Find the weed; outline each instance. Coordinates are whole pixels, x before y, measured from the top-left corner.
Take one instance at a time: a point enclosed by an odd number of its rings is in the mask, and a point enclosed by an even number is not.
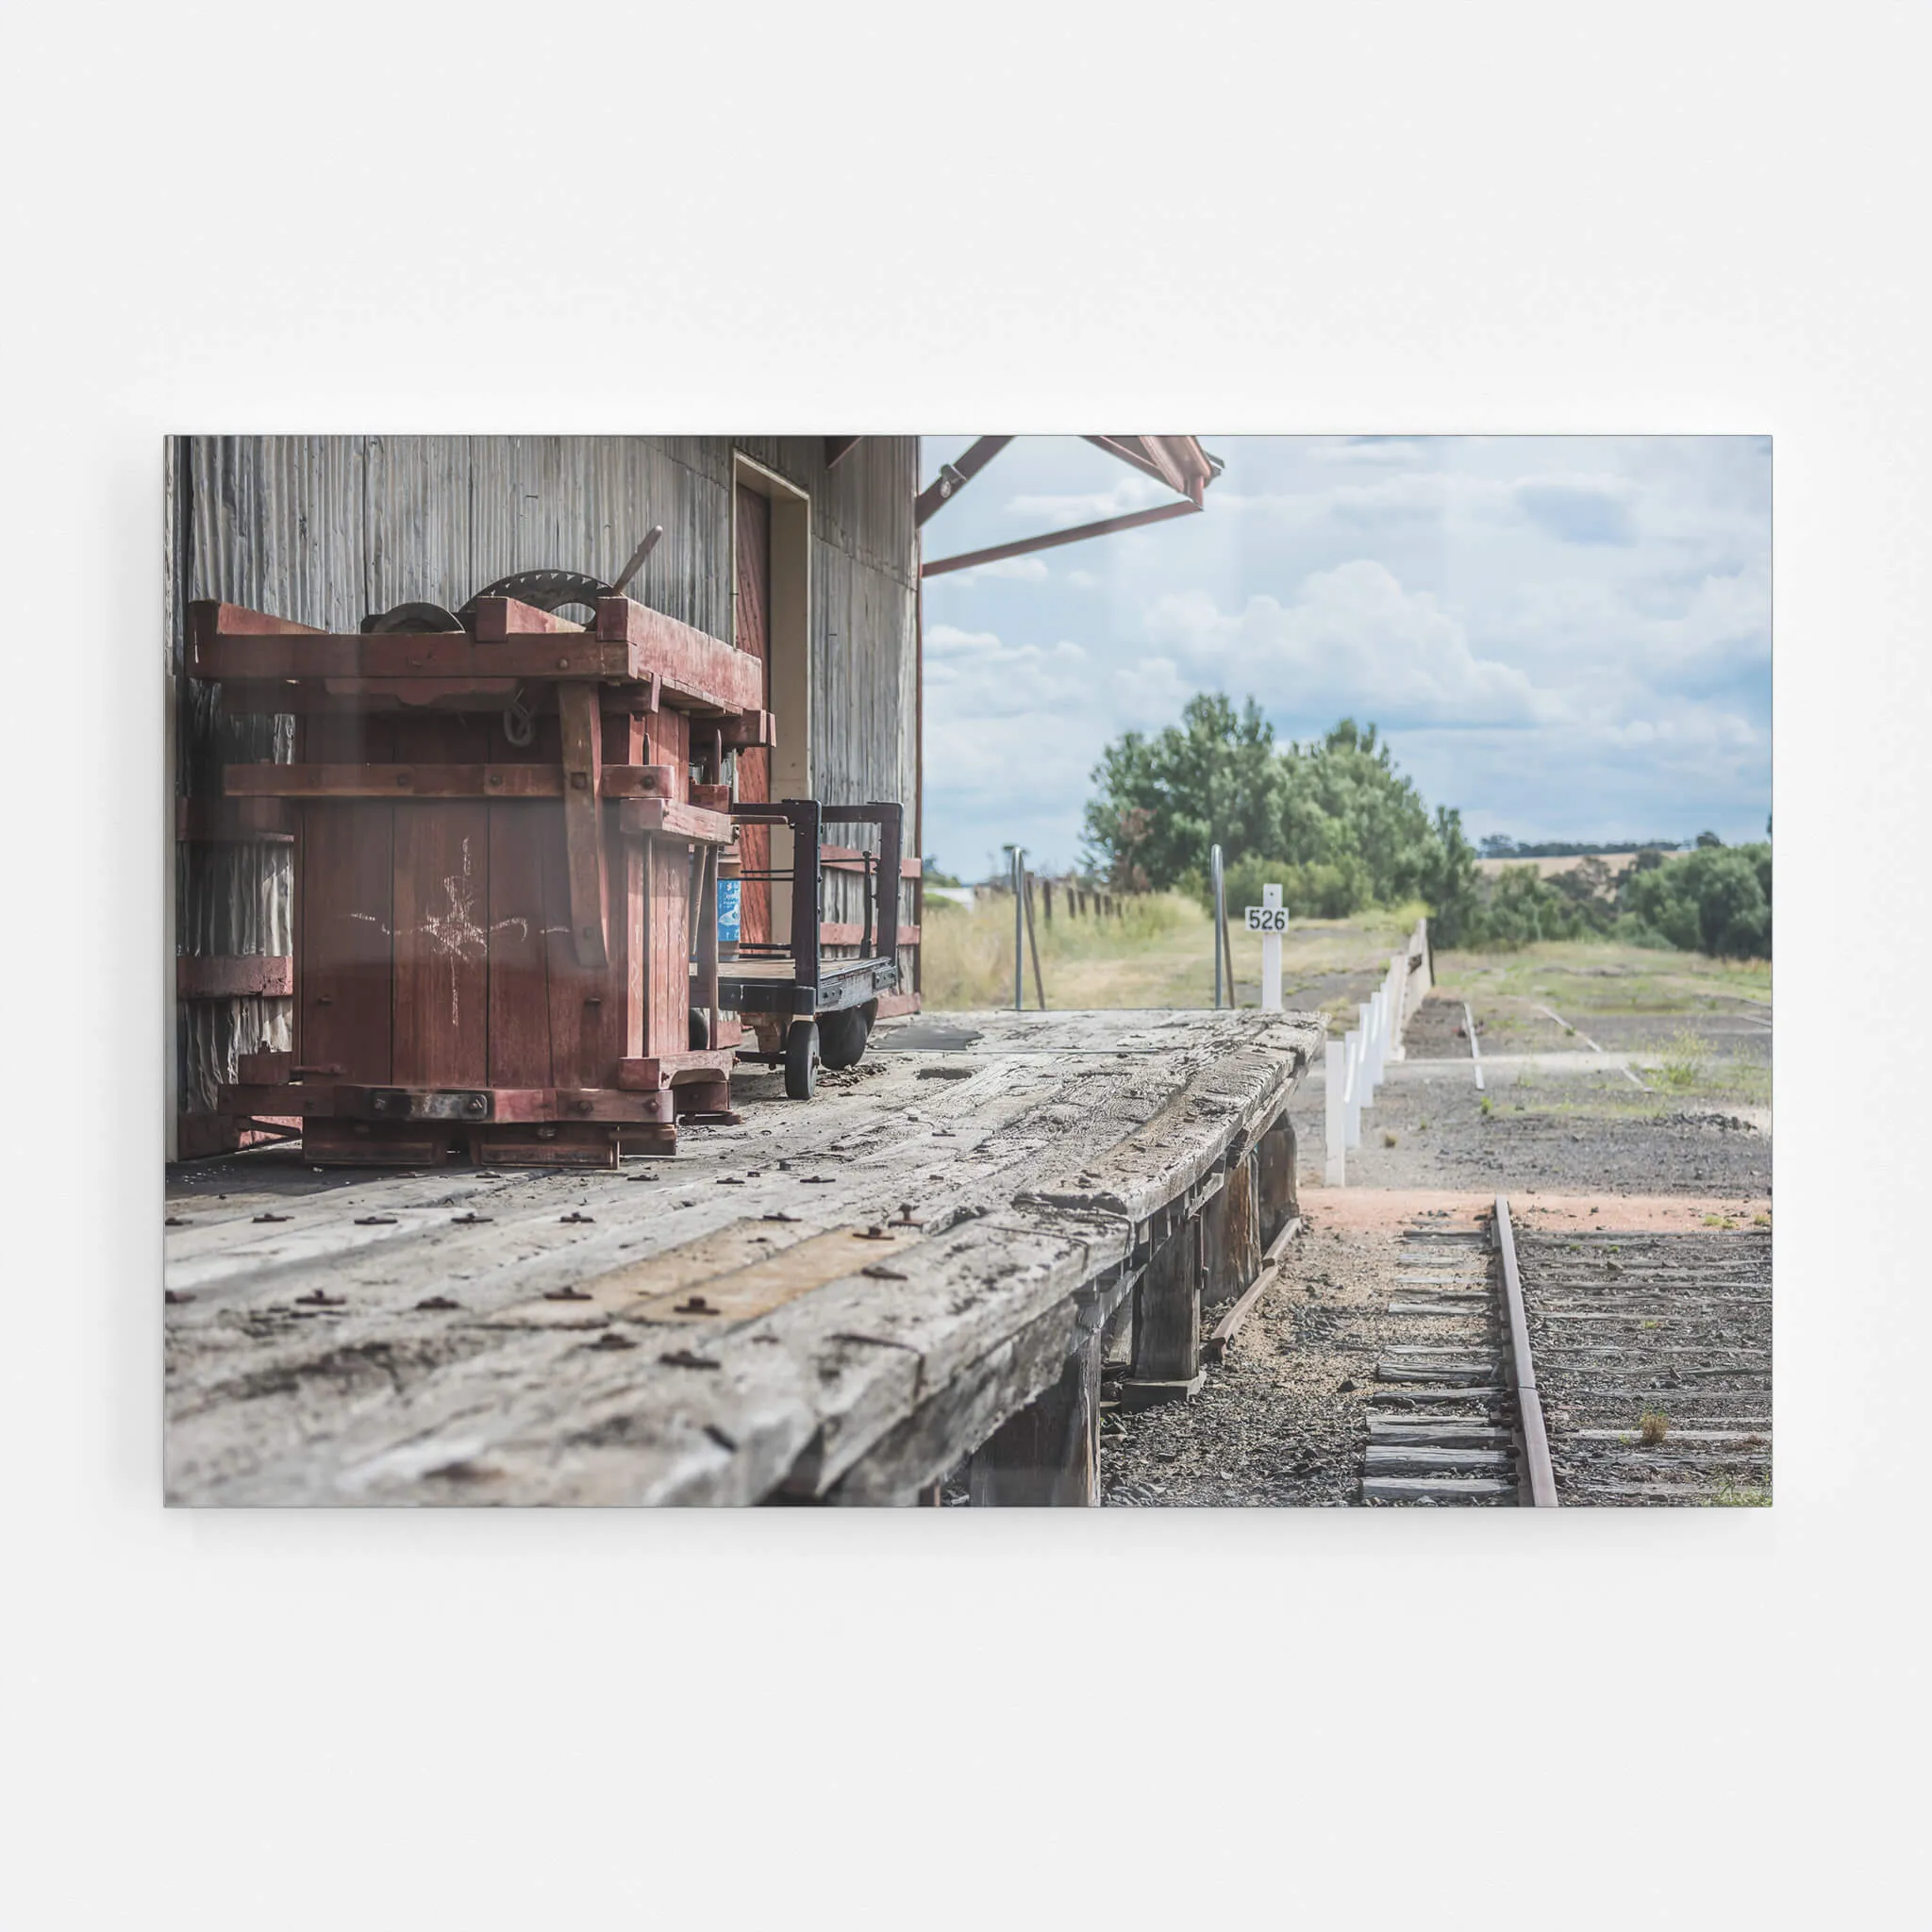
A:
[[[1382,1137],[1384,1147],[1392,1149],[1398,1145],[1398,1136],[1395,1132],[1385,1130]]]
[[[1492,1099],[1486,1092],[1481,1098],[1479,1104],[1479,1113],[1482,1118],[1489,1118],[1493,1112]]]
[[[1656,1075],[1664,1087],[1674,1091],[1685,1091],[1695,1088],[1705,1075],[1711,1051],[1708,1043],[1691,1028],[1680,1027],[1664,1044]]]
[[[1641,1441],[1648,1446],[1657,1446],[1663,1443],[1668,1436],[1670,1425],[1667,1414],[1660,1407],[1651,1407],[1645,1409],[1640,1419],[1640,1434]]]
[[[1706,1227],[1728,1230],[1734,1229],[1738,1224],[1729,1217],[1720,1214],[1707,1214],[1703,1219],[1703,1224]]]
[[[1752,1220],[1754,1225],[1768,1228],[1772,1226],[1772,1218],[1770,1212],[1757,1212],[1753,1215]]]
[[[1772,1507],[1772,1494],[1768,1486],[1736,1485],[1727,1480],[1721,1486],[1717,1494],[1709,1499],[1707,1507]]]

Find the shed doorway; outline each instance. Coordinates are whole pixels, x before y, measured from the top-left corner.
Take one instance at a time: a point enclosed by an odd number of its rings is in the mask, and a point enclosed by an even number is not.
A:
[[[736,455],[732,498],[734,568],[733,641],[738,648],[759,658],[766,667],[766,704],[774,718],[775,745],[738,753],[736,796],[745,803],[810,796],[808,675],[810,501],[808,494],[754,459]],[[741,940],[747,945],[770,945],[775,934],[790,934],[790,887],[746,877],[741,895]],[[740,832],[743,873],[785,870],[792,863],[791,834],[783,827],[746,826]]]

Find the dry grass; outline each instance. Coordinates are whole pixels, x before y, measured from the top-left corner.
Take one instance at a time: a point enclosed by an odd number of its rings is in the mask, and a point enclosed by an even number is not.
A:
[[[1215,979],[1211,920],[1195,901],[1176,892],[1127,898],[1116,918],[1071,917],[1060,904],[1050,923],[1036,897],[1036,930],[1048,1006],[1058,1010],[1122,1008],[1208,1008],[1213,1004]],[[937,1010],[1011,1006],[1013,999],[1014,908],[1010,896],[982,897],[971,911],[928,898],[924,924],[923,995],[926,1008]],[[1292,1007],[1294,989],[1329,974],[1373,969],[1402,942],[1419,908],[1402,908],[1342,921],[1297,921],[1284,941],[1284,991]],[[1258,1006],[1261,938],[1241,926],[1230,932],[1239,1003]],[[1030,1009],[1038,1003],[1030,951],[1024,960],[1024,1005]],[[1354,1010],[1344,999],[1330,1002],[1337,1015]]]
[[[1657,1446],[1662,1444],[1668,1437],[1670,1425],[1667,1414],[1659,1408],[1650,1407],[1645,1409],[1640,1419],[1640,1439],[1646,1446]]]

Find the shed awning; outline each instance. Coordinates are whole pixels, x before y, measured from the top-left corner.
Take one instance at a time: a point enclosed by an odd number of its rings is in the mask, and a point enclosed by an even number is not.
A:
[[[922,563],[922,577],[959,570],[1199,512],[1206,491],[1224,467],[1194,436],[1092,435],[1084,439],[1175,491],[1176,501],[1111,518]],[[1015,439],[1009,436],[979,437],[954,463],[942,465],[939,476],[921,492],[915,504],[915,521],[922,525]],[[859,438],[827,438],[826,463],[835,465]]]

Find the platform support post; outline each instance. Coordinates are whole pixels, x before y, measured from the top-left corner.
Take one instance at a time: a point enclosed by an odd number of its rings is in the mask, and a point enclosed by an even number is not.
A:
[[[1149,1261],[1137,1288],[1133,1374],[1122,1390],[1122,1400],[1132,1406],[1185,1397],[1196,1391],[1201,1381],[1201,1227],[1199,1215],[1183,1216],[1173,1208],[1156,1219]]]
[[[974,1507],[1091,1507],[1098,1504],[1097,1446],[1102,1338],[1098,1329],[1081,1328],[1057,1382],[1007,1420],[971,1457],[968,1474],[969,1499]]]
[[[1270,1247],[1283,1227],[1298,1215],[1297,1140],[1293,1127],[1285,1111],[1256,1143],[1258,1237],[1263,1249]]]

